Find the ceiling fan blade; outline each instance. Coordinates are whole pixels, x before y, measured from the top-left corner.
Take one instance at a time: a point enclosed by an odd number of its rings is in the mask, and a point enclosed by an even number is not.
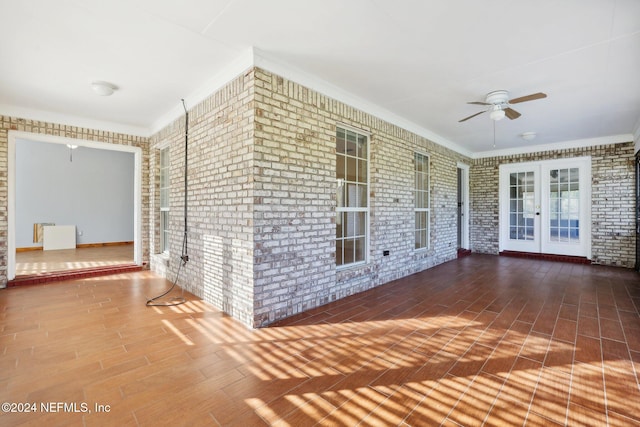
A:
[[[546,98],[548,96],[545,94],[540,92],[540,93],[531,94],[529,95],[513,99],[514,100],[508,100],[509,104],[513,104],[530,101],[538,99]]]
[[[459,122],[463,122],[472,118],[486,112],[487,111],[482,111],[477,113],[460,120],[459,121]]]
[[[505,113],[505,114],[510,120],[516,119],[521,116],[521,113],[520,113],[513,109],[508,107],[504,109]]]
[[[484,102],[467,102],[467,104],[480,105],[493,105],[485,102]]]

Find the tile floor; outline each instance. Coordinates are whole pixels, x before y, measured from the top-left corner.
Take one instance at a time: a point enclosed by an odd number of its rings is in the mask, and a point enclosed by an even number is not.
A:
[[[0,425],[124,425],[352,426],[599,425],[623,426],[640,425],[640,283],[638,274],[631,270],[474,254],[305,313],[260,330],[250,330],[189,294],[187,304],[171,308],[145,307],[145,299],[164,290],[168,282],[146,272],[0,290],[0,401],[36,405],[37,413],[0,413]]]
[[[25,251],[16,253],[16,276],[31,275],[49,272],[94,268],[117,265],[132,264],[134,257],[134,246],[130,244],[128,245],[122,245],[89,247],[72,249],[40,251]]]

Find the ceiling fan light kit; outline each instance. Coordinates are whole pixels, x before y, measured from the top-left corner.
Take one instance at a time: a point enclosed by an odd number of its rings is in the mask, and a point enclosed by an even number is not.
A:
[[[506,116],[505,112],[500,106],[496,106],[491,112],[490,114],[490,118],[495,121],[501,120]]]

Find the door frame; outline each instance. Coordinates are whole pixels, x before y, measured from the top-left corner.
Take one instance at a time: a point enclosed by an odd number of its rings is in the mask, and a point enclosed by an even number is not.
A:
[[[526,252],[548,253],[573,256],[580,256],[591,259],[591,224],[592,220],[591,211],[591,156],[536,161],[532,162],[499,164],[499,251],[510,250],[518,250],[509,245],[509,192],[505,185],[509,182],[507,174],[516,170],[524,171],[526,169],[534,170],[537,175],[536,182],[537,201],[536,211],[542,214],[536,216],[537,230],[539,235],[535,241],[538,249]],[[576,246],[571,247],[565,246],[570,250],[560,254],[557,250],[548,252],[543,249],[559,247],[557,243],[548,241],[546,224],[541,223],[548,220],[549,204],[548,189],[549,181],[545,174],[551,169],[571,167],[571,164],[579,163],[580,175],[580,209],[581,215],[580,228],[581,244],[579,250],[575,250]]]
[[[457,169],[461,175],[461,183],[459,190],[463,193],[458,195],[457,200],[462,199],[462,211],[461,209],[462,218],[457,218],[460,222],[459,232],[460,234],[460,247],[463,249],[470,249],[469,226],[470,213],[469,212],[469,174],[470,166],[466,164],[458,162],[457,165]]]
[[[142,232],[142,149],[138,147],[79,139],[54,135],[42,134],[22,131],[8,130],[8,143],[7,182],[8,186],[7,197],[8,204],[7,213],[7,280],[15,280],[16,272],[16,232],[15,228],[16,204],[16,140],[21,139],[39,142],[62,144],[70,144],[92,148],[133,153],[134,157],[134,210],[132,214],[134,218],[134,264],[143,265]]]

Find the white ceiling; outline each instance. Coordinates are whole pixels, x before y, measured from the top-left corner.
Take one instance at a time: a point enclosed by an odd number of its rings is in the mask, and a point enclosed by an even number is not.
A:
[[[486,113],[462,123],[457,121],[483,109],[466,101],[483,101],[487,91],[509,89],[512,98],[544,91],[549,97],[512,106],[523,115],[514,121],[506,119],[495,123],[496,149],[522,150],[535,144],[573,144],[587,139],[614,141],[638,139],[640,119],[640,0],[268,0],[0,0],[0,114],[149,135],[180,114],[180,99],[185,97],[188,107],[253,64],[257,64],[466,153],[493,151],[493,123]],[[106,80],[120,88],[111,97],[99,97],[91,92],[90,81]],[[538,138],[528,143],[517,136],[527,131],[537,132]]]

